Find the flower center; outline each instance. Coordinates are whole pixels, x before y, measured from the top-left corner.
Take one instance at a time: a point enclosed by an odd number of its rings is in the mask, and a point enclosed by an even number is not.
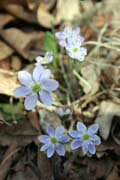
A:
[[[43,58],[42,61],[43,62],[48,62],[48,59],[47,58]]]
[[[73,52],[77,52],[78,50],[79,49],[75,47],[74,49],[73,47]]]
[[[35,84],[32,86],[32,90],[36,93],[40,92],[41,88],[40,84]]]
[[[58,141],[58,139],[57,138],[53,136],[54,137],[50,137],[52,138],[50,139],[52,144],[56,144]]]
[[[83,136],[83,140],[88,140],[90,136],[88,134],[84,134]]]

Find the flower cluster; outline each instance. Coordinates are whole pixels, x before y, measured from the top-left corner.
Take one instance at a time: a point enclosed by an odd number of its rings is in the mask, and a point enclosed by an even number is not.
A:
[[[84,42],[84,38],[81,36],[80,35],[80,28],[76,27],[78,28],[73,29],[69,27],[65,27],[63,32],[56,32],[55,36],[56,34],[56,36],[59,40],[59,45],[66,48],[67,52],[70,57],[79,61],[83,61],[85,56],[86,56],[87,52],[87,50],[85,48],[81,47],[82,43]]]
[[[69,141],[69,139],[68,135],[63,135],[64,129],[64,127],[62,126],[58,127],[55,131],[50,125],[48,128],[48,135],[42,135],[38,137],[40,138],[38,138],[40,142],[44,143],[45,144],[41,147],[40,151],[46,151],[47,149],[47,156],[48,158],[52,157],[55,152],[56,151],[58,155],[63,156],[65,155],[65,151],[64,146],[63,144]]]
[[[47,105],[51,105],[53,102],[52,95],[51,97],[51,92],[56,90],[57,89],[59,85],[58,81],[55,80],[50,78],[51,76],[51,72],[49,69],[45,69],[42,65],[48,64],[52,62],[53,60],[53,53],[51,52],[47,52],[44,57],[38,56],[36,59],[35,68],[33,69],[33,73],[31,74],[26,71],[20,71],[18,74],[18,78],[20,82],[22,85],[14,90],[14,95],[18,97],[25,97],[25,101],[24,103],[26,110],[30,110],[36,106],[37,102],[37,101],[41,101],[43,104]],[[69,130],[68,135],[64,134],[64,127],[62,126],[58,127],[55,131],[52,127],[48,126],[48,135],[42,135],[38,137],[39,141],[44,144],[43,145],[40,150],[41,151],[47,151],[47,156],[48,158],[52,157],[55,152],[60,156],[64,156],[65,154],[65,149],[64,145],[72,140],[71,145],[71,149],[74,150],[80,148],[82,148],[84,154],[90,153],[95,155],[96,151],[95,145],[99,145],[101,142],[100,137],[96,135],[97,132],[99,128],[98,124],[94,124],[92,125],[88,128],[82,123],[78,122],[77,125],[77,130]],[[79,61],[83,61],[87,53],[87,50],[81,46],[84,41],[84,39],[80,34],[80,28],[76,28],[74,29],[69,27],[65,27],[63,32],[58,32],[55,34],[59,41],[60,46],[64,47],[70,57]],[[69,109],[65,110],[65,111],[61,108],[57,108],[56,111],[57,114],[62,117],[62,116],[71,115],[72,113],[73,112]]]
[[[34,68],[32,75],[29,73],[25,71],[20,71],[18,74],[18,78],[22,85],[14,90],[14,95],[18,97],[24,96],[26,97],[25,102],[25,108],[28,110],[30,110],[36,106],[38,100],[41,100],[42,103],[46,105],[51,105],[53,100],[52,99],[51,92],[56,90],[58,88],[59,84],[56,80],[50,79],[51,72],[49,69],[45,69],[40,65]]]
[[[77,125],[77,130],[71,130],[68,132],[70,136],[66,135],[63,135],[64,130],[63,126],[57,127],[55,131],[50,125],[48,128],[48,135],[42,135],[38,138],[40,142],[44,144],[41,148],[40,151],[47,151],[47,156],[48,158],[52,157],[55,152],[57,152],[58,155],[63,156],[65,155],[65,152],[64,143],[66,143],[70,141],[70,137],[71,137],[74,138],[74,139],[71,144],[71,149],[74,150],[80,148],[81,146],[84,154],[84,155],[88,153],[88,152],[95,155],[96,151],[95,145],[99,145],[101,142],[100,137],[96,135],[97,132],[99,128],[99,126],[100,125],[96,124],[91,125],[87,130],[87,127],[82,123],[78,122]]]
[[[74,137],[74,139],[71,144],[71,146],[72,150],[77,149],[81,147],[82,147],[83,153],[85,154],[89,152],[89,153],[94,154],[95,154],[96,151],[95,146],[95,145],[99,145],[101,142],[100,138],[96,134],[99,128],[99,125],[98,124],[94,124],[92,125],[87,129],[85,125],[82,123],[78,122],[77,125],[77,130],[71,130],[70,129],[69,134],[73,139]]]

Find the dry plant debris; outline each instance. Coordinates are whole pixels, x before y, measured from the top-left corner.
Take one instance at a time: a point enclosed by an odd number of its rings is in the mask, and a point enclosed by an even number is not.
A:
[[[102,0],[98,2],[97,0],[88,0],[84,1],[80,0],[23,0],[19,1],[15,0],[1,0],[0,3],[0,153],[0,180],[91,180],[116,180],[120,179],[120,122],[120,52],[120,12],[119,0]],[[62,124],[65,128],[65,132],[74,128],[78,121],[90,125],[96,122],[100,127],[99,133],[102,139],[102,144],[98,146],[96,156],[84,157],[81,153],[71,152],[70,147],[66,145],[66,157],[60,157],[54,156],[50,161],[40,150],[38,136],[47,132],[47,127],[50,125],[56,128]],[[24,70],[32,71],[37,56],[43,56],[46,51],[53,51],[54,57],[53,64],[49,65],[54,77],[60,82],[60,87],[54,96],[54,102],[51,106],[47,106],[39,102],[36,108],[29,112],[24,109],[22,100],[15,98],[12,91],[19,86],[17,75],[19,71]],[[80,27],[81,31],[81,35],[85,36],[85,41],[83,45],[87,49],[88,53],[85,59],[85,63],[76,63],[75,66],[64,51],[58,45],[57,39],[55,38],[54,33],[62,30],[68,25],[74,27]],[[55,112],[58,107],[65,109],[70,109],[72,114],[64,116],[60,116]]]

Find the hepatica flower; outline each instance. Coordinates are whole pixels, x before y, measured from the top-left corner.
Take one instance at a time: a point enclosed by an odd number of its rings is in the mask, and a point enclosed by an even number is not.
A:
[[[77,125],[77,130],[71,130],[69,131],[69,135],[74,138],[74,139],[71,144],[71,146],[72,150],[77,149],[81,147],[82,147],[83,153],[86,154],[89,152],[89,153],[94,154],[96,153],[96,150],[95,145],[99,145],[101,142],[100,137],[96,135],[97,132],[99,128],[99,125],[98,124],[94,124],[90,126],[89,126],[88,130],[87,127],[82,123],[78,122]]]
[[[58,32],[55,34],[56,36],[59,40],[59,42],[60,46],[65,47],[69,56],[74,59],[81,61],[83,61],[85,56],[86,56],[87,52],[87,50],[85,48],[81,47],[82,43],[84,42],[84,38],[81,36],[80,35],[80,28],[77,28],[79,27],[72,29],[74,28],[66,27],[63,32]]]
[[[63,32],[57,32],[56,31],[55,36],[60,40],[59,43],[62,47],[66,47],[67,43],[67,39],[69,38],[73,38],[79,35],[80,31],[80,27],[79,29],[78,27],[73,29],[74,28],[69,27],[65,27]]]
[[[56,108],[55,112],[57,112],[55,113],[61,117],[65,116],[66,115],[72,115],[72,111],[69,109],[63,110],[63,108]]]
[[[39,55],[36,59],[37,63],[35,65],[37,66],[43,64],[48,64],[52,62],[53,60],[53,53],[51,52],[47,52],[44,57],[40,56]]]
[[[50,93],[58,88],[59,84],[56,80],[49,79],[51,73],[49,69],[45,69],[41,66],[38,66],[34,68],[32,76],[30,73],[29,73],[25,71],[20,71],[18,74],[18,78],[22,85],[14,90],[14,95],[18,97],[25,96],[26,98],[24,103],[25,107],[28,110],[32,110],[30,109],[34,108],[37,103],[38,100],[41,100],[43,104],[47,105],[51,105],[52,103],[52,98],[50,94]]]
[[[40,151],[47,151],[47,156],[48,158],[52,157],[55,152],[59,155],[62,156],[66,155],[65,154],[64,142],[65,143],[67,143],[69,141],[69,137],[67,135],[63,134],[64,130],[64,127],[62,126],[57,127],[55,131],[50,125],[48,128],[48,135],[42,135],[38,137],[39,141],[44,144],[41,148]]]
[[[67,41],[66,49],[69,56],[74,59],[81,61],[83,61],[85,56],[87,55],[87,50],[79,45],[83,44],[81,43],[83,42],[83,38],[81,37],[77,37],[79,38],[71,39],[69,38]]]

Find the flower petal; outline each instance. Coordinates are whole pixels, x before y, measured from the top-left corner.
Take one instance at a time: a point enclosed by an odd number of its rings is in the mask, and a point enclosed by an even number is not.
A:
[[[91,125],[88,129],[88,132],[91,136],[91,134],[95,134],[98,130],[99,128],[99,124],[95,124]]]
[[[52,157],[55,151],[55,146],[52,144],[51,144],[47,151],[47,156],[48,158]]]
[[[80,139],[76,139],[72,141],[71,145],[71,149],[74,150],[80,148],[82,145],[82,141]]]
[[[59,136],[58,137],[62,136],[62,135],[64,131],[64,127],[62,125],[58,127],[57,127],[55,131],[55,136]]]
[[[80,122],[77,123],[77,128],[81,133],[85,133],[87,130],[86,126],[82,123]]]
[[[79,27],[75,27],[77,28],[73,29],[73,33],[74,37],[75,35],[79,35],[80,31],[80,28]]]
[[[21,86],[17,88],[16,88],[13,93],[15,94],[13,95],[19,97],[28,95],[30,92],[25,86]]]
[[[50,126],[48,126],[48,135],[51,136],[55,136],[55,130]]]
[[[54,91],[58,88],[59,84],[58,81],[49,79],[45,79],[41,81],[43,89],[47,91]]]
[[[36,60],[38,63],[42,61],[43,57],[39,56],[38,57],[37,55]]]
[[[82,144],[82,148],[84,155],[88,152],[88,143],[83,142],[85,143]]]
[[[60,40],[59,43],[60,46],[65,47],[67,46],[67,44],[65,40]]]
[[[38,138],[39,141],[43,143],[48,143],[46,142],[50,141],[50,137],[47,135],[40,135]]]
[[[31,96],[27,96],[24,103],[26,110],[30,110],[36,106],[38,98],[37,95],[32,96],[31,94]]]
[[[56,152],[59,154],[57,155],[64,156],[65,154],[65,150],[63,145],[62,144],[58,144],[57,146],[56,144],[55,150],[56,148]]]
[[[95,144],[90,143],[88,146],[88,149],[91,154],[95,154],[96,153],[96,149],[94,145]]]
[[[39,92],[40,97],[40,101],[41,100],[43,104],[47,105],[51,105],[53,101],[52,102],[52,98],[49,92],[43,91],[40,93]]]
[[[69,142],[70,139],[68,135],[64,135],[59,138],[59,142],[60,142],[64,143]]]
[[[64,39],[64,35],[63,32],[56,32],[55,35],[58,39]]]
[[[33,77],[34,81],[39,82],[40,81],[40,77],[42,74],[44,70],[44,68],[40,65],[38,66],[36,66],[33,71]]]
[[[18,78],[21,83],[27,86],[31,83],[32,83],[32,78],[31,74],[25,71],[20,71],[18,74]]]
[[[49,142],[45,144],[40,148],[40,151],[45,151],[50,147],[51,143]]]
[[[40,77],[40,81],[45,80],[43,79],[48,79],[50,77],[51,73],[52,72],[48,69],[45,69],[42,73]]]
[[[71,130],[68,132],[70,136],[74,138],[78,138],[79,132],[75,130]]]
[[[82,56],[86,56],[87,54],[87,50],[84,48],[80,48],[80,52]]]
[[[97,145],[101,144],[101,140],[99,136],[95,135],[93,135],[91,139],[92,139],[92,142],[96,145]]]

